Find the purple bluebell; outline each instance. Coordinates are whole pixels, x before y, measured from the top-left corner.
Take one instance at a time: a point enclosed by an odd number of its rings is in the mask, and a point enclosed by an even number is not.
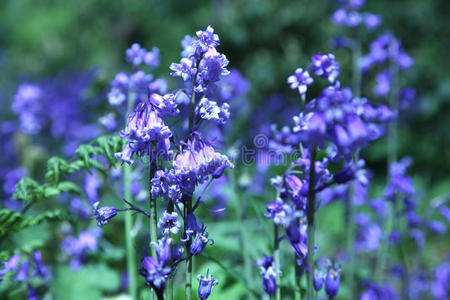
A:
[[[158,223],[158,227],[163,230],[163,235],[167,236],[168,235],[172,233],[173,234],[178,234],[181,228],[181,223],[178,219],[178,215],[175,211],[170,213],[166,211],[164,211],[163,216],[161,216]]]
[[[217,34],[214,34],[214,29],[210,26],[209,25],[205,31],[197,31],[196,34],[198,38],[198,43],[201,49],[205,52],[212,48],[214,48],[219,45],[219,38]]]
[[[339,291],[340,285],[340,272],[339,268],[330,267],[328,270],[325,281],[325,291],[326,293],[331,299],[336,297]]]
[[[235,69],[230,69],[229,75],[222,78],[218,84],[219,90],[219,98],[223,101],[227,101],[243,96],[247,94],[250,88],[250,82],[243,76],[239,70]]]
[[[210,295],[214,286],[218,285],[218,280],[214,279],[212,274],[209,274],[209,270],[208,268],[206,275],[207,276],[199,275],[196,277],[199,282],[198,294],[200,299],[203,300],[207,299]]]
[[[209,176],[218,177],[222,174],[225,168],[233,168],[233,165],[226,156],[216,152],[210,143],[201,138],[199,134],[196,134],[189,140],[176,157],[173,163],[174,174],[184,189],[189,192],[199,183],[204,182]]]
[[[147,51],[146,49],[141,47],[138,43],[133,43],[130,48],[126,50],[126,60],[135,66],[138,66],[143,63],[147,64],[148,66],[153,68],[158,66],[160,62],[159,51],[159,49],[155,47],[151,51]]]
[[[194,237],[190,246],[190,253],[193,255],[197,255],[201,253],[209,242],[213,245],[215,240],[208,238],[208,232],[204,231],[206,230],[206,226],[203,225],[202,229],[196,232]]]
[[[33,252],[32,256],[35,268],[34,275],[37,276],[44,278],[46,278],[49,274],[48,268],[47,267],[44,263],[42,257],[42,253],[38,250],[37,250]]]
[[[16,253],[9,258],[9,260],[5,261],[2,262],[2,268],[0,271],[0,283],[3,279],[1,278],[9,272],[14,272],[18,269],[21,256],[20,254]]]
[[[153,288],[158,296],[158,298],[162,296],[165,286],[166,282],[171,274],[171,269],[163,266],[163,265],[152,257],[146,256],[141,260],[141,264],[139,270],[140,273],[145,279],[146,284],[150,287]]]
[[[314,288],[316,291],[317,292],[321,290],[324,284],[325,279],[325,275],[326,275],[323,271],[316,269],[314,271],[314,280],[313,284]]]
[[[363,213],[358,213],[355,217],[355,222],[358,226],[357,227],[355,245],[355,250],[359,252],[368,252],[376,250],[379,246],[382,239],[382,231],[380,227],[375,223],[371,221],[369,216]]]
[[[294,75],[289,76],[287,79],[287,83],[290,84],[291,89],[298,89],[298,90],[301,96],[302,95],[306,94],[307,88],[307,86],[312,84],[314,82],[313,78],[311,78],[309,74],[305,69],[305,71],[301,68],[297,68]]]
[[[108,132],[112,132],[116,129],[117,125],[117,122],[114,113],[108,113],[103,116],[99,118],[98,122],[103,126],[105,127],[105,128]]]
[[[199,102],[197,106],[195,111],[197,115],[200,119],[208,120],[212,120],[220,124],[225,124],[228,120],[230,116],[229,106],[228,103],[224,103],[219,107],[215,101],[208,100],[205,96]]]
[[[430,285],[432,286],[430,288],[432,296],[436,299],[443,300],[448,300],[449,290],[448,290],[450,279],[450,265],[448,257],[446,261],[445,261],[434,270],[434,275]]]
[[[17,273],[14,278],[17,281],[22,282],[28,280],[29,276],[30,263],[29,260],[24,260],[20,266]]]
[[[110,206],[102,207],[98,207],[100,203],[101,202],[96,202],[93,204],[94,212],[94,216],[97,220],[97,224],[100,228],[101,227],[107,224],[109,220],[116,216],[117,215],[117,211],[115,207]]]
[[[120,133],[121,137],[129,141],[121,153],[116,153],[116,157],[117,157],[128,163],[132,163],[131,156],[135,153],[141,156],[148,156],[153,158],[158,157],[167,159],[171,157],[172,153],[170,150],[170,138],[172,137],[172,133],[169,128],[159,116],[156,108],[149,102],[146,101],[141,103],[130,113],[126,127]]]
[[[367,28],[371,30],[373,30],[377,28],[381,25],[382,21],[381,17],[375,14],[370,13],[366,13],[363,17],[364,19],[364,23]]]
[[[275,269],[275,265],[273,257],[271,256],[264,255],[264,258],[256,260],[256,262],[260,268],[260,272],[262,276],[262,280],[263,288],[266,293],[272,296],[275,292],[277,287],[276,281],[276,277],[279,272],[279,271]]]
[[[312,57],[313,69],[315,75],[328,79],[329,83],[334,83],[339,75],[339,64],[335,60],[334,54],[330,54],[324,55],[319,53]]]
[[[303,223],[298,224],[293,220],[290,225],[286,227],[286,234],[292,248],[296,254],[299,258],[301,260],[305,259],[308,254],[307,237],[307,225]]]
[[[44,92],[40,86],[32,84],[21,84],[18,88],[17,92],[14,98],[12,105],[12,110],[15,114],[19,116],[21,129],[28,134],[36,134],[42,129],[45,124],[44,112],[45,112]]]
[[[150,95],[149,100],[151,104],[157,108],[158,115],[161,117],[167,117],[169,118],[178,115],[179,113],[178,105],[175,100],[175,95],[171,93],[162,96],[158,94],[154,93]]]
[[[98,249],[98,239],[102,236],[102,231],[96,228],[93,229],[81,231],[78,238],[71,236],[66,237],[62,242],[60,246],[64,254],[68,256],[71,260],[70,265],[72,269],[77,270],[81,267],[86,258],[87,253],[90,251],[94,251]]]
[[[192,78],[191,77],[195,75],[197,71],[196,67],[193,65],[193,61],[191,59],[187,58],[182,58],[179,64],[175,63],[170,64],[170,69],[173,71],[170,76],[178,77],[182,77],[183,81],[187,81]]]
[[[171,259],[171,247],[170,242],[171,240],[165,237],[155,242],[157,243],[152,243],[155,248],[155,251],[157,255],[158,261],[162,266],[167,266]]]

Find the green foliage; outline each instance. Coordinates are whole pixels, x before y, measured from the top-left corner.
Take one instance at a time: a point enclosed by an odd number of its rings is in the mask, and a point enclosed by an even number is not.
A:
[[[15,232],[25,229],[29,227],[35,226],[45,221],[61,221],[66,220],[69,218],[67,214],[58,209],[52,211],[48,211],[38,215],[34,216],[24,217],[22,213],[17,212],[7,209],[2,209],[0,212],[0,238]]]
[[[74,299],[95,300],[101,298],[102,292],[113,291],[119,287],[120,281],[120,277],[118,273],[104,264],[97,264],[93,265],[86,265],[76,272],[67,266],[62,266],[56,269],[55,276],[51,284],[51,290],[55,299],[65,299],[69,300]]]

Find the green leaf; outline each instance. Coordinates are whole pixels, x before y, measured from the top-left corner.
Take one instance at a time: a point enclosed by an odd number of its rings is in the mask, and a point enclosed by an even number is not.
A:
[[[19,200],[24,202],[28,205],[44,197],[44,193],[43,189],[37,182],[32,179],[28,177],[24,177],[17,183],[15,187],[15,191],[13,195],[13,199]]]
[[[81,191],[77,184],[73,182],[67,181],[63,181],[58,184],[58,189],[65,192],[69,192],[77,194],[81,194]]]
[[[95,265],[86,265],[79,270],[75,271],[66,266],[58,267],[54,279],[51,284],[51,289],[55,299],[60,299],[73,300],[77,299],[90,300],[102,299],[102,291],[114,291],[119,287],[120,281],[119,273],[104,264],[97,264]]]

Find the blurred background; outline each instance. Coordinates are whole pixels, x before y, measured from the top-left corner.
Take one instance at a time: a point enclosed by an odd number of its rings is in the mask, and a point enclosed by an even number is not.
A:
[[[0,113],[2,147],[11,142],[22,152],[15,164],[26,166],[30,175],[42,178],[46,159],[51,155],[65,153],[70,157],[77,145],[100,135],[101,131],[88,129],[70,134],[65,123],[57,117],[61,109],[56,108],[51,130],[60,133],[52,136],[32,137],[14,135],[14,120],[18,118],[10,109],[19,84],[26,82],[51,86],[57,100],[48,104],[55,105],[61,100],[64,106],[77,103],[71,113],[63,114],[63,118],[72,118],[72,112],[85,123],[95,122],[108,108],[107,96],[110,82],[117,72],[129,68],[124,58],[125,50],[136,41],[149,50],[155,46],[160,49],[161,65],[153,72],[155,76],[170,79],[168,65],[179,60],[183,36],[212,25],[221,38],[220,50],[230,61],[229,69],[238,69],[251,85],[246,101],[242,103],[243,115],[233,123],[233,135],[227,138],[232,142],[239,140],[238,146],[252,144],[254,136],[260,132],[262,124],[278,123],[285,126],[288,118],[298,111],[298,95],[289,89],[285,79],[298,67],[308,65],[313,54],[333,52],[341,65],[341,81],[344,86],[351,86],[351,52],[346,48],[334,49],[333,38],[346,35],[346,31],[330,22],[330,17],[338,6],[334,0],[222,0],[208,1],[138,0],[92,1],[66,0],[1,0],[0,5],[0,102],[3,108]],[[420,207],[425,208],[430,200],[450,191],[450,176],[450,60],[448,54],[450,47],[450,2],[445,0],[367,0],[363,10],[383,16],[383,27],[375,33],[367,31],[362,35],[363,53],[367,53],[369,43],[384,31],[391,31],[401,40],[403,48],[414,60],[414,66],[400,78],[402,85],[415,88],[416,95],[408,108],[400,113],[399,132],[399,157],[409,156],[414,161],[409,171],[421,195]],[[376,142],[362,153],[373,173],[374,194],[382,190],[386,180],[386,138]],[[232,275],[219,286],[224,295],[212,299],[234,299],[232,295],[244,295],[244,290]],[[442,236],[430,240],[436,246],[427,256],[431,262],[445,256],[449,240]],[[69,288],[69,283],[89,274],[94,282],[99,279],[93,274],[108,274],[100,266],[91,273],[64,275],[57,287]],[[386,102],[383,98],[377,99],[372,92],[373,84],[368,81],[362,94],[373,101]],[[342,224],[327,220],[336,216],[342,212],[325,211],[322,219],[331,226]],[[6,155],[0,161],[2,178],[12,161]],[[266,200],[262,194],[255,193],[253,197],[263,211]],[[120,245],[123,241],[114,239],[114,229],[108,228],[106,232],[112,244]],[[123,257],[121,250],[113,247],[108,257],[114,262],[114,256]],[[97,288],[111,294],[118,288],[105,285]],[[98,295],[88,295],[73,299],[95,299]],[[221,249],[219,244],[214,251],[218,254],[229,249]],[[89,285],[80,284],[79,290],[86,290]],[[215,235],[227,234],[217,228]],[[339,233],[334,232],[334,240],[339,240]],[[229,190],[225,189],[225,194],[232,197]]]

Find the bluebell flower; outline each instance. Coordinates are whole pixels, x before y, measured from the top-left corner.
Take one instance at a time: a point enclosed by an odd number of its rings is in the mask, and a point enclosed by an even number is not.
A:
[[[171,233],[174,234],[178,234],[181,228],[181,222],[178,221],[178,214],[175,212],[169,213],[165,210],[162,217],[161,216],[158,223],[158,227],[163,230],[163,235],[167,236]]]
[[[305,71],[301,68],[297,68],[294,75],[289,76],[287,79],[287,83],[290,84],[291,89],[298,89],[300,95],[304,95],[305,94],[307,90],[307,86],[313,83],[314,81],[306,70]]]
[[[296,254],[299,258],[301,260],[305,259],[308,254],[307,237],[307,228],[306,224],[302,223],[298,224],[293,220],[290,225],[286,227],[286,234],[292,248]]]
[[[171,240],[164,237],[156,242],[152,242],[153,246],[155,247],[155,251],[157,255],[158,261],[162,266],[167,266],[171,259],[171,247],[170,242]]]
[[[77,270],[81,267],[86,257],[86,254],[90,251],[94,251],[98,249],[98,239],[102,236],[102,231],[96,228],[93,229],[81,231],[78,238],[71,236],[66,237],[62,242],[60,246],[64,254],[65,254],[71,258],[70,265],[72,269]]]
[[[197,279],[199,282],[198,294],[200,299],[203,300],[207,299],[210,295],[214,286],[218,285],[218,280],[214,279],[212,274],[209,274],[209,270],[208,268],[206,276],[200,275],[197,276]]]
[[[30,265],[30,263],[28,260],[24,260],[19,268],[17,273],[14,278],[16,280],[20,282],[25,281],[29,278],[29,274],[28,273]]]
[[[196,133],[186,144],[181,151],[176,157],[173,163],[174,174],[178,179],[181,185],[187,192],[191,192],[197,184],[204,182],[209,176],[217,177],[221,175],[226,167],[233,168],[234,166],[225,155],[223,155],[215,151],[213,147],[207,141],[203,139]]]
[[[190,246],[190,253],[193,255],[197,255],[201,253],[209,242],[213,245],[215,240],[208,238],[208,233],[204,231],[206,230],[206,226],[202,226],[204,227],[199,231],[197,231],[194,237]]]
[[[45,265],[43,261],[41,252],[38,250],[37,250],[33,252],[32,257],[34,262],[35,268],[35,270],[34,275],[37,276],[44,278],[46,278],[49,274],[47,266]]]
[[[327,295],[331,298],[335,298],[337,295],[339,291],[340,285],[340,271],[338,268],[330,267],[327,273],[327,275],[325,281],[325,290]]]
[[[162,117],[172,117],[178,115],[179,113],[178,105],[175,100],[175,95],[172,93],[167,94],[163,96],[162,96],[158,94],[155,93],[151,94],[149,99],[150,103],[156,107],[157,107],[157,111],[159,116]]]
[[[172,71],[171,76],[178,77],[182,77],[183,81],[188,81],[192,76],[196,74],[197,70],[193,65],[193,61],[191,59],[187,58],[182,58],[179,64],[173,63],[169,66]]]
[[[145,279],[146,284],[150,287],[154,289],[157,295],[162,295],[165,287],[166,282],[171,274],[171,269],[163,267],[161,263],[157,261],[152,257],[147,256],[142,259],[141,264],[139,270],[140,273]]]
[[[264,255],[264,257],[265,258],[256,260],[256,262],[259,266],[260,268],[260,272],[262,276],[262,280],[263,288],[266,293],[272,296],[275,292],[277,287],[276,281],[276,277],[278,273],[281,273],[279,271],[275,269],[275,265],[273,257],[271,256]]]
[[[108,132],[112,132],[116,129],[117,125],[117,121],[116,121],[114,113],[108,113],[103,116],[99,118],[98,122],[105,127],[105,128]]]
[[[108,221],[117,215],[117,211],[115,207],[107,207],[109,206],[99,208],[98,205],[99,207],[100,202],[96,202],[93,204],[94,210],[94,216],[97,220],[97,224],[100,228],[101,227],[108,223]]]
[[[219,38],[217,34],[214,34],[214,29],[210,26],[209,25],[205,31],[197,31],[196,34],[198,38],[200,48],[205,52],[212,48],[214,48],[219,45]]]
[[[137,43],[133,43],[130,48],[126,50],[126,60],[135,66],[138,66],[143,63],[147,64],[148,66],[153,68],[158,66],[160,62],[159,51],[160,50],[156,47],[153,48],[152,51],[148,51],[144,48],[143,48]]]
[[[324,55],[319,53],[312,57],[313,69],[316,75],[320,77],[327,78],[330,83],[334,83],[339,75],[339,64],[335,60],[334,54],[330,54]]]
[[[199,102],[196,107],[195,111],[199,118],[206,120],[211,120],[215,121],[220,124],[225,124],[228,120],[230,116],[229,106],[228,103],[223,103],[220,108],[215,101],[208,100],[205,96]]]
[[[325,279],[325,274],[323,271],[316,269],[314,271],[314,280],[313,285],[316,292],[320,291],[323,286]]]
[[[36,134],[43,128],[45,121],[44,114],[45,110],[44,105],[45,105],[43,97],[44,97],[44,92],[40,86],[32,84],[21,84],[18,88],[13,100],[12,107],[12,111],[19,116],[20,122],[20,126],[23,131],[28,134]]]
[[[355,246],[356,251],[361,252],[368,252],[376,250],[379,246],[383,235],[381,229],[379,225],[371,221],[368,215],[362,213],[358,213],[355,217],[355,223],[359,226],[357,226]]]
[[[375,14],[370,13],[366,13],[365,15],[364,13],[364,21],[365,25],[368,29],[373,30],[377,28],[381,25],[382,21],[381,17]]]
[[[20,254],[16,253],[9,258],[9,260],[5,261],[2,262],[2,268],[0,271],[0,283],[3,279],[1,278],[9,272],[13,272],[17,270],[18,269],[21,256]]]

